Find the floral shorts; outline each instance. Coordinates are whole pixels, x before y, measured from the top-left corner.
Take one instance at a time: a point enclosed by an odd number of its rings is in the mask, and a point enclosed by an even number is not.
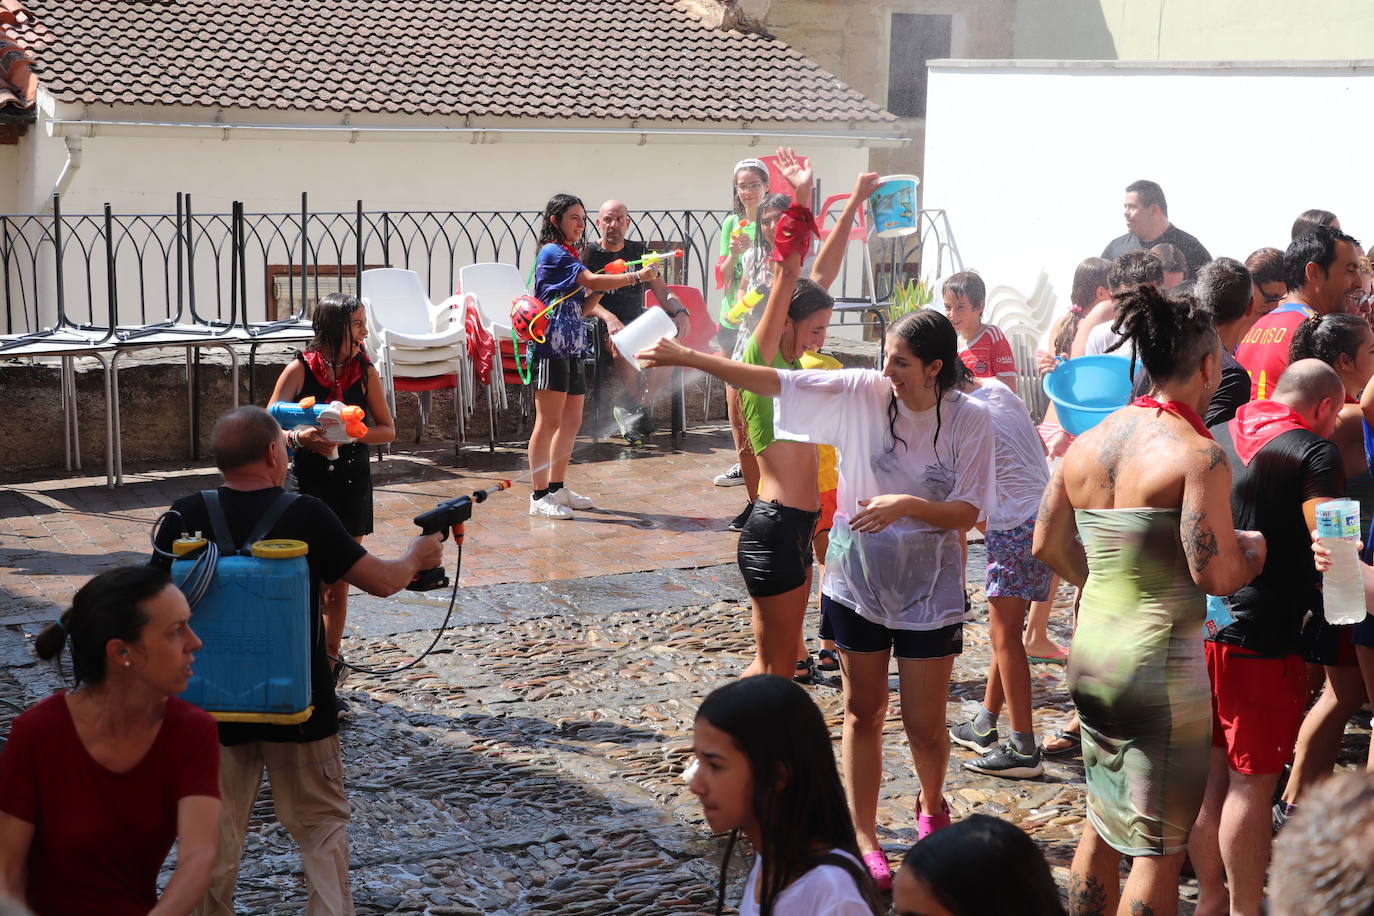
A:
[[[1032,547],[1035,519],[1031,518],[1013,529],[996,531],[988,530],[984,536],[988,559],[986,578],[986,595],[990,598],[1000,597],[1019,598],[1031,601],[1042,601],[1049,597],[1052,571],[1032,555]]]

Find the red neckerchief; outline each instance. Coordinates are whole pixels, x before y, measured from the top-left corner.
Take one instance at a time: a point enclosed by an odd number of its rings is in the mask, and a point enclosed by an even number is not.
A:
[[[342,401],[344,392],[360,379],[365,371],[363,360],[358,353],[345,362],[340,376],[331,386],[328,380],[330,366],[317,350],[307,350],[304,354],[305,361],[319,383],[330,390],[329,401]]]
[[[797,253],[803,260],[809,251],[812,237],[820,234],[812,211],[801,203],[792,203],[780,217],[775,233],[773,257],[774,262],[783,262],[791,253]]]
[[[580,255],[574,246],[568,243],[563,243],[562,247],[576,260],[580,261]]]
[[[1181,402],[1171,401],[1161,402],[1149,396],[1142,396],[1131,402],[1131,406],[1141,407],[1161,410],[1179,417],[1188,422],[1198,434],[1210,440],[1213,438],[1202,419],[1193,408]]]
[[[1246,467],[1259,451],[1271,441],[1284,433],[1298,429],[1308,429],[1307,425],[1299,415],[1286,405],[1269,399],[1248,402],[1242,405],[1228,425],[1237,455]]]

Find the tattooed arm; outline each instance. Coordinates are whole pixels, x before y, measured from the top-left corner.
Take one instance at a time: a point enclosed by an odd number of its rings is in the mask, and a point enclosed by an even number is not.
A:
[[[1088,567],[1083,545],[1077,538],[1078,533],[1073,510],[1068,498],[1061,465],[1054,473],[1042,496],[1033,538],[1033,555],[1066,581],[1080,588],[1086,582]]]
[[[1229,595],[1251,581],[1264,566],[1264,540],[1258,533],[1235,531],[1230,503],[1231,474],[1222,449],[1214,443],[1208,442],[1185,475],[1181,512],[1181,537],[1184,552],[1195,584],[1210,595]]]

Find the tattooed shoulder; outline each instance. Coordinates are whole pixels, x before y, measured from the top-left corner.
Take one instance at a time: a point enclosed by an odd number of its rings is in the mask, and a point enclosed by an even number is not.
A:
[[[1206,512],[1202,510],[1186,510],[1181,517],[1181,538],[1184,551],[1196,572],[1202,572],[1216,556],[1219,548],[1217,536],[1205,524]]]

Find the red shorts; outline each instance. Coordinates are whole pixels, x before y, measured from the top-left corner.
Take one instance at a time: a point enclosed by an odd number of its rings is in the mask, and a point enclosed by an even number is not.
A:
[[[816,529],[816,534],[827,532],[833,527],[833,520],[837,506],[837,489],[832,489],[820,493],[821,506],[819,519]]]
[[[1305,710],[1307,698],[1306,666],[1302,656],[1295,654],[1279,658],[1264,658],[1246,649],[1231,644],[1205,641],[1207,667],[1212,689],[1213,721],[1213,747],[1225,748],[1229,767],[1236,772],[1255,775],[1279,773],[1291,758]]]

